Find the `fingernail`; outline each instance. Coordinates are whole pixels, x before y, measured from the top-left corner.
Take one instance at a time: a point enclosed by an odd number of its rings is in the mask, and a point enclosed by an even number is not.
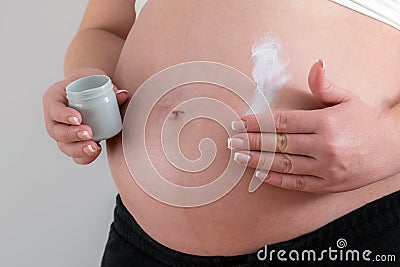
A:
[[[90,156],[96,153],[97,150],[92,147],[92,145],[88,145],[83,148],[85,154],[89,155]]]
[[[250,161],[251,157],[250,155],[242,153],[236,152],[234,155],[234,161],[236,161],[238,163],[242,164],[246,164]]]
[[[244,146],[244,140],[239,138],[228,138],[228,148],[231,149],[238,149]]]
[[[325,73],[326,63],[324,59],[319,59],[319,61],[321,65],[324,72],[325,75]]]
[[[91,136],[90,136],[88,131],[81,131],[77,132],[77,134],[78,138],[86,140],[90,140],[91,138]]]
[[[255,174],[255,176],[261,180],[265,180],[267,177],[268,175],[269,174],[263,171],[257,170]]]
[[[71,124],[76,125],[80,125],[79,119],[76,117],[69,117],[68,120]]]
[[[245,130],[247,126],[246,121],[245,121],[239,120],[241,121],[233,121],[231,124],[232,131],[233,130],[238,131]]]
[[[118,94],[123,93],[129,93],[129,91],[125,90],[118,90],[114,93]]]

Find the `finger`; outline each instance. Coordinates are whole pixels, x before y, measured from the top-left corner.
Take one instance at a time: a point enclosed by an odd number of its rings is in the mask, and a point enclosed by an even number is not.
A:
[[[93,157],[77,158],[73,158],[74,162],[81,165],[87,165],[93,162],[98,156],[98,155]]]
[[[309,156],[313,155],[312,150],[316,142],[315,138],[316,134],[289,134],[277,133],[279,134],[271,133],[241,133],[233,135],[231,138],[228,138],[228,148],[233,149],[253,150],[257,151],[276,152],[280,152],[292,154],[305,155]]]
[[[275,172],[295,174],[299,174],[316,175],[318,164],[317,166],[317,161],[313,158],[305,156],[294,155],[282,153],[275,153],[263,152],[249,151],[251,153],[240,151],[235,153],[234,160],[240,164],[246,164],[247,167],[256,169],[264,171],[266,173],[270,170]],[[240,155],[235,155],[243,153],[244,156]]]
[[[350,100],[355,96],[351,92],[344,89],[334,84],[326,78],[325,71],[325,61],[320,60],[313,65],[309,73],[308,80],[309,86],[311,91],[316,99],[322,104],[326,106],[330,106],[339,104]]]
[[[70,125],[80,125],[82,122],[82,117],[79,111],[76,110],[72,108],[68,107],[64,104],[60,102],[55,102],[49,105],[48,114],[49,119],[53,121]]]
[[[90,140],[93,136],[92,130],[89,126],[85,125],[76,126],[72,126],[60,123],[53,123],[53,124],[48,131],[49,134],[55,141],[65,143],[70,143],[78,141]]]
[[[89,159],[95,158],[100,154],[101,150],[101,146],[96,143],[97,142],[89,141],[85,141],[81,142],[78,142],[66,144],[67,143],[62,143],[58,142],[57,144],[60,150],[65,154],[70,157],[75,158],[91,158]]]
[[[116,96],[118,104],[119,105],[121,105],[129,98],[128,91],[124,90],[119,90],[116,92]]]
[[[273,111],[273,121],[271,121],[271,116],[268,114],[262,114],[241,116],[242,121],[244,122],[246,132],[267,132],[290,133],[314,133],[318,130],[319,120],[320,120],[318,110],[292,110],[290,111]]]
[[[319,177],[314,176],[302,175],[289,174],[274,172],[270,172],[264,181],[266,183],[278,187],[292,190],[310,192],[314,192],[316,193],[323,192],[322,188],[324,187],[325,180]]]
[[[43,105],[46,124],[50,124],[55,121],[68,124],[75,125],[79,125],[82,121],[81,115],[78,111],[71,108],[67,107],[67,101],[65,93],[65,85],[66,81],[62,81],[57,83],[50,87],[43,97]]]
[[[116,95],[117,101],[119,106],[120,105],[121,105],[128,99],[129,93],[127,90],[120,90],[114,85],[113,89]]]

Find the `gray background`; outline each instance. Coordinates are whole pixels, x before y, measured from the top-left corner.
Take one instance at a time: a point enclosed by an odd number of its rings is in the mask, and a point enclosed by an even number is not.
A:
[[[99,160],[88,166],[79,166],[58,151],[56,144],[47,136],[43,120],[41,99],[44,92],[50,85],[63,78],[63,61],[66,50],[78,27],[85,8],[88,1],[74,0],[64,1],[44,0],[28,1],[0,0],[0,71],[2,88],[1,93],[0,115],[1,121],[0,156],[0,266],[9,267],[29,266],[34,267],[61,266],[87,267],[99,265],[111,220],[116,191],[108,167],[104,149]],[[140,7],[144,0],[137,3]]]

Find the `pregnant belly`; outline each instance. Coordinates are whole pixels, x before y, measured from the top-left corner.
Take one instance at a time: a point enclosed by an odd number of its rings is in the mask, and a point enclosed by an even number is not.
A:
[[[384,111],[396,96],[400,81],[395,70],[400,68],[399,48],[394,45],[400,41],[399,33],[383,24],[357,14],[327,1],[312,0],[307,7],[296,1],[252,1],[244,12],[243,1],[149,1],[131,31],[121,55],[113,80],[120,88],[127,89],[133,94],[142,83],[152,75],[166,68],[179,63],[197,60],[218,62],[234,67],[251,77],[252,64],[250,51],[253,42],[267,31],[274,32],[282,41],[284,54],[291,62],[289,69],[292,77],[284,88],[276,106],[283,109],[311,109],[320,107],[309,92],[307,85],[307,73],[312,63],[323,56],[328,63],[328,76],[342,86],[351,90],[373,108]],[[233,190],[217,201],[199,207],[183,208],[172,206],[159,201],[144,192],[129,172],[123,155],[121,135],[107,141],[108,160],[114,180],[125,205],[145,231],[160,243],[177,250],[198,255],[233,255],[251,252],[266,244],[287,240],[311,231],[366,203],[400,188],[400,179],[394,177],[358,190],[335,194],[316,194],[292,191],[264,185],[254,193],[247,192],[253,171],[247,170]],[[227,133],[219,124],[208,119],[198,119],[191,122],[182,129],[179,136],[179,143],[182,154],[190,160],[195,160],[201,156],[198,145],[205,137],[213,140],[217,152],[211,165],[203,171],[196,173],[183,172],[170,164],[166,158],[160,138],[164,121],[168,120],[171,126],[166,134],[175,135],[185,115],[200,109],[192,107],[177,109],[176,105],[193,98],[206,97],[217,99],[237,110],[243,110],[245,104],[231,92],[218,86],[194,84],[179,87],[164,96],[156,105],[148,118],[145,137],[148,155],[155,168],[166,179],[175,184],[187,186],[199,186],[211,183],[224,171],[232,155],[227,148]],[[362,68],[373,65],[379,72]],[[141,165],[140,161],[133,164]]]

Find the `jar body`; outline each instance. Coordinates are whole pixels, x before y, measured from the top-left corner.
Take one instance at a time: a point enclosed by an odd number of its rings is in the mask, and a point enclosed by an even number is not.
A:
[[[109,77],[102,75],[95,75],[80,79],[67,86],[67,90],[68,106],[77,110],[81,113],[82,119],[82,123],[91,127],[93,135],[92,140],[97,142],[103,140],[113,137],[121,131],[122,127],[122,122],[116,96],[113,90],[113,86]],[[98,85],[101,86],[91,88]]]

